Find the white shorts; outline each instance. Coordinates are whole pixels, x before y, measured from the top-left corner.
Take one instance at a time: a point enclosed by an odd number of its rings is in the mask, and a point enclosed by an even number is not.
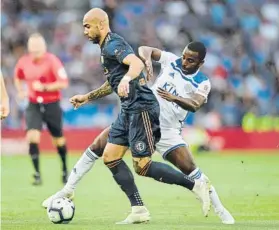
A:
[[[162,156],[165,159],[168,153],[177,148],[183,146],[188,146],[181,135],[179,129],[171,128],[161,128],[161,137],[160,141],[156,144],[156,149]]]

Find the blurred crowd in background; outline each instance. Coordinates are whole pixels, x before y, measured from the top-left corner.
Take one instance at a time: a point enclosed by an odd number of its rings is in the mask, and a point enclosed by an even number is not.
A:
[[[4,124],[7,128],[23,128],[23,110],[27,103],[17,101],[15,89],[13,85],[13,69],[18,59],[26,50],[26,43],[29,35],[34,32],[42,33],[48,44],[48,50],[58,56],[64,64],[70,80],[70,87],[64,91],[62,103],[65,113],[65,122],[68,127],[82,127],[107,126],[113,121],[119,108],[119,104],[116,94],[97,101],[76,111],[73,110],[68,102],[68,98],[76,94],[86,93],[101,85],[105,80],[100,64],[100,50],[98,46],[91,43],[83,36],[82,20],[84,13],[93,7],[101,7],[109,14],[112,30],[123,36],[137,52],[138,45],[147,45],[157,47],[180,55],[186,44],[193,40],[203,41],[208,50],[206,60],[202,70],[211,79],[212,89],[208,103],[196,114],[190,114],[185,123],[211,129],[216,129],[226,126],[241,126],[244,115],[279,117],[279,0],[171,0],[84,0],[80,1],[72,0],[2,0],[1,25],[1,67],[11,99],[11,115]],[[154,80],[158,73],[160,67],[155,64]]]

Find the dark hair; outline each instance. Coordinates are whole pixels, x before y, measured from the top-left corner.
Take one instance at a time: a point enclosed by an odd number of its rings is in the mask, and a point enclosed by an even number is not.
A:
[[[196,41],[189,43],[187,46],[188,49],[192,51],[197,52],[199,55],[200,60],[203,61],[206,55],[206,48],[203,43],[199,42],[194,42]]]

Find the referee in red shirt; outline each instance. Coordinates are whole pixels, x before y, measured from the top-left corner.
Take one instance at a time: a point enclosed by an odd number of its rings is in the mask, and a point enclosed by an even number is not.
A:
[[[20,100],[28,96],[29,104],[26,110],[27,138],[29,145],[29,151],[35,170],[33,185],[39,185],[42,183],[39,165],[39,153],[40,133],[42,128],[43,122],[46,124],[56,146],[62,161],[63,176],[62,177],[63,183],[66,183],[68,174],[67,171],[66,160],[67,150],[62,128],[63,114],[62,110],[60,106],[61,90],[67,88],[68,84],[68,79],[64,68],[60,60],[55,55],[48,52],[47,51],[46,43],[42,35],[36,33],[30,36],[28,42],[28,50],[29,54],[24,55],[19,59],[14,71],[15,84]],[[24,90],[23,85],[26,81],[28,91]]]

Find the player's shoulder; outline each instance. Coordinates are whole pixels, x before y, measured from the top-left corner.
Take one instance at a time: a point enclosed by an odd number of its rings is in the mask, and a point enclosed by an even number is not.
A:
[[[162,50],[161,52],[161,56],[164,56],[168,58],[169,59],[174,60],[178,60],[180,57],[173,53],[168,51]]]
[[[123,49],[130,49],[132,50],[131,46],[126,41],[124,38],[119,35],[115,33],[110,33],[106,38],[104,42],[105,42],[105,44],[104,49],[106,53],[111,55],[116,54],[122,50],[123,52]]]
[[[179,57],[173,53],[166,51],[162,50],[161,52],[160,59],[159,58],[158,62],[161,63],[162,68],[164,68],[168,66],[169,65],[175,66],[180,65],[179,60],[180,62],[180,57]]]
[[[210,81],[206,74],[202,73],[204,72],[199,71],[193,78],[193,80],[198,84],[202,84],[200,83],[206,84],[210,84]]]
[[[110,49],[118,45],[119,44],[120,44],[125,40],[122,37],[115,33],[109,33],[106,37],[104,41],[104,49]]]

